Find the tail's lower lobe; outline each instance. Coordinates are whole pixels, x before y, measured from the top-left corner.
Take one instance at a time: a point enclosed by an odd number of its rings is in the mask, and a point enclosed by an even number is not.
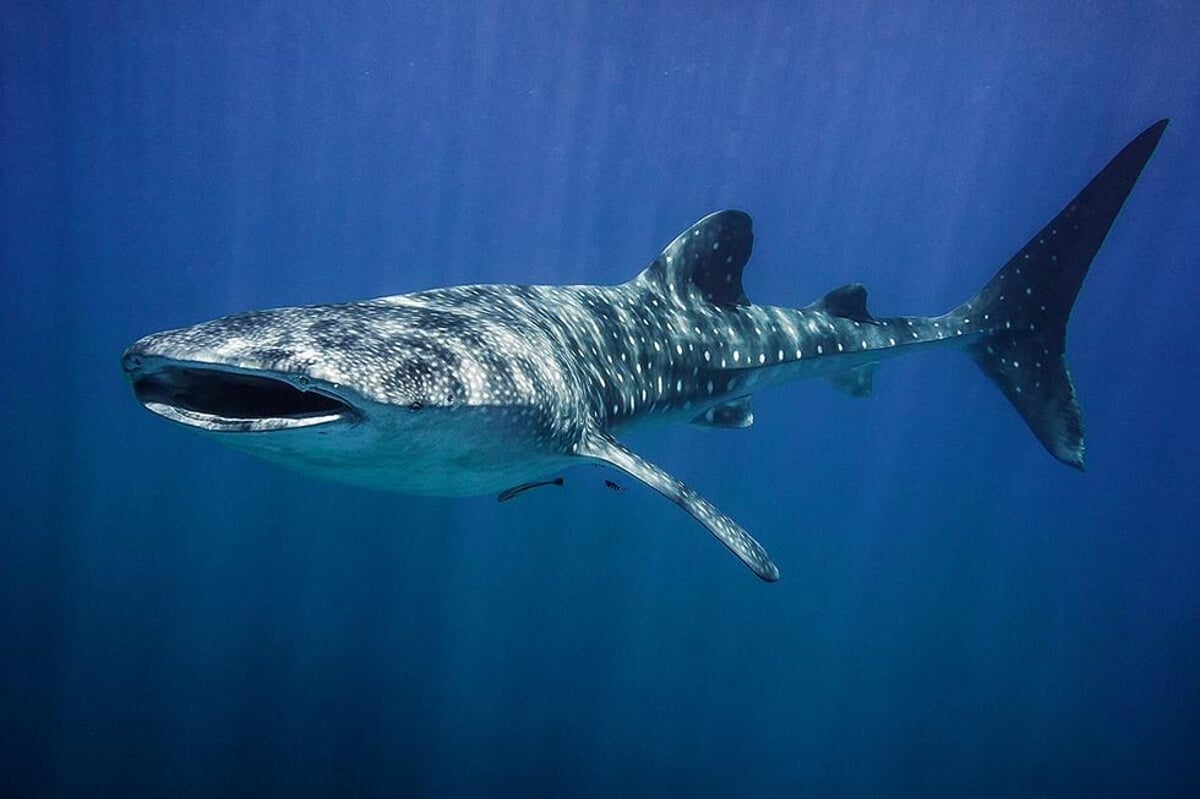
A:
[[[1086,273],[1130,191],[1155,148],[1169,120],[1163,119],[1146,129],[1122,149],[1063,210],[1018,251],[977,295],[948,315],[987,321],[988,332],[965,350],[1011,402],[1033,433],[1055,458],[1078,469],[1084,469],[1084,447],[1082,415],[1064,357],[1067,321]]]

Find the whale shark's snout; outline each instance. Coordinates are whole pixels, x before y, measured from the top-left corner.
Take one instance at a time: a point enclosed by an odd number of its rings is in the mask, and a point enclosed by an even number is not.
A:
[[[138,400],[148,410],[171,421],[212,433],[262,433],[307,428],[339,422],[356,422],[359,417],[358,411],[338,393],[338,388],[305,375],[176,358],[153,350],[153,336],[132,345],[122,356],[122,366]]]

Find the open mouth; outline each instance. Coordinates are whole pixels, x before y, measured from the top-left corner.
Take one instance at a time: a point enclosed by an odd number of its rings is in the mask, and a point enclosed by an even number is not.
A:
[[[358,419],[355,410],[342,400],[317,388],[301,389],[284,379],[211,367],[169,365],[133,376],[133,389],[139,401],[152,412],[176,422],[215,432],[263,432],[311,427],[336,421],[352,421]]]

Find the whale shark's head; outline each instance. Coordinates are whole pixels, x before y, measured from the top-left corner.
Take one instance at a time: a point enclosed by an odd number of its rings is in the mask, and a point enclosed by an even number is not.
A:
[[[477,493],[512,484],[498,462],[511,460],[512,441],[537,439],[540,415],[537,405],[547,394],[534,384],[543,382],[532,370],[544,357],[529,348],[483,346],[498,333],[466,314],[441,311],[401,297],[351,304],[278,309],[238,314],[185,328],[149,335],[131,345],[122,356],[123,369],[141,405],[159,416],[214,437],[228,445],[311,474],[337,480],[418,493],[449,494]]]
[[[463,399],[455,347],[444,332],[422,329],[420,319],[388,307],[386,324],[368,324],[369,304],[363,303],[351,313],[346,305],[278,309],[237,314],[190,327],[148,335],[135,343],[121,356],[124,369],[137,397],[147,409],[169,420],[210,433],[256,434],[298,430],[336,424],[362,424],[383,408],[408,408],[412,410],[450,406]]]

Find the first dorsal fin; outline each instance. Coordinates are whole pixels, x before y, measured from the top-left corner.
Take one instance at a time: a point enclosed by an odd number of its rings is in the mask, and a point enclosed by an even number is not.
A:
[[[753,240],[752,223],[749,214],[734,210],[722,210],[704,217],[681,234],[665,248],[647,271],[659,277],[667,289],[684,298],[701,300],[723,306],[750,305],[742,284],[742,273],[751,253]]]

